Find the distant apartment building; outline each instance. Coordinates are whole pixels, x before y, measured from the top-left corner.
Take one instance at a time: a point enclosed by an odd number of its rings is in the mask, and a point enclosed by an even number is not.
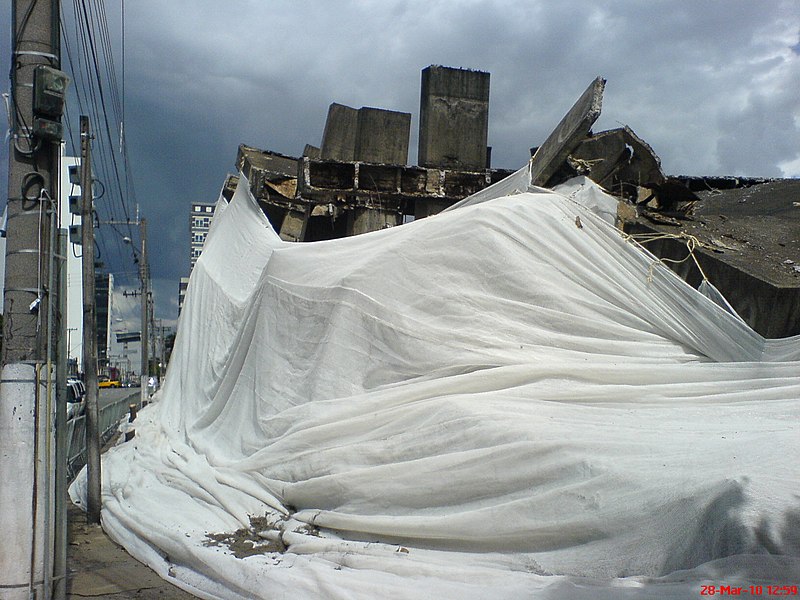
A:
[[[109,349],[111,344],[114,286],[114,275],[109,273],[95,274],[96,321],[97,337],[98,371],[106,374],[110,363]]]
[[[186,293],[188,288],[189,278],[187,277],[181,277],[179,284],[179,291],[178,306],[179,316],[185,301]]]
[[[190,267],[190,274],[193,269],[200,255],[208,233],[211,220],[214,214],[215,204],[201,203],[192,203],[190,227],[191,242]]]
[[[202,251],[209,229],[211,220],[214,214],[216,204],[206,203],[193,203],[191,206],[190,221],[190,274],[193,269]],[[187,278],[181,278],[179,285],[179,298],[178,309],[180,314],[184,302],[189,279]]]

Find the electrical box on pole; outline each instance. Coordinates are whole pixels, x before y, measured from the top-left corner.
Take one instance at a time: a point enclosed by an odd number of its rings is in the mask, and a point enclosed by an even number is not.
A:
[[[34,72],[34,88],[33,109],[34,113],[45,116],[56,117],[62,116],[63,112],[66,92],[70,79],[64,72],[44,65],[38,65]]]
[[[69,225],[69,239],[70,243],[77,245],[82,245],[82,224],[77,224],[75,225]]]
[[[63,127],[59,119],[63,113],[66,92],[70,79],[64,72],[45,65],[38,65],[34,71],[33,110],[34,117],[32,134],[39,139],[56,142],[63,140]]]

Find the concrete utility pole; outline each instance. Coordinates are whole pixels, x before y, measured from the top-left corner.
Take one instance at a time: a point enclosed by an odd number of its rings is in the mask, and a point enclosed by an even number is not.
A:
[[[52,451],[55,445],[52,426],[54,414],[52,370],[55,330],[48,321],[55,294],[50,273],[53,238],[51,218],[56,208],[60,118],[57,89],[42,86],[44,76],[60,75],[59,0],[40,0],[36,2],[12,0],[11,97],[12,134],[9,147],[8,209],[4,326],[0,388],[0,512],[5,543],[0,553],[0,599],[5,600],[28,600],[32,598],[51,598],[53,591],[53,503],[54,484]],[[62,98],[66,79],[49,80],[61,88]],[[46,102],[34,106],[34,99]]]
[[[141,247],[140,263],[141,285],[141,389],[140,387],[142,404],[148,400],[147,390],[149,370],[149,357],[148,353],[149,345],[148,325],[149,317],[148,301],[149,291],[148,280],[146,232],[146,221],[143,217],[139,222],[140,227]]]
[[[86,391],[86,411],[87,493],[87,521],[91,524],[99,524],[101,508],[101,474],[98,393],[97,362],[97,331],[95,297],[94,236],[93,221],[93,194],[91,162],[91,138],[88,116],[80,116],[81,142],[81,202],[83,301],[83,356]]]

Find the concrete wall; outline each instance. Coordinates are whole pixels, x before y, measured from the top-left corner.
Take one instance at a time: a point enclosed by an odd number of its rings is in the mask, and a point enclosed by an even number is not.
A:
[[[334,102],[329,108],[319,157],[326,160],[355,161],[405,165],[407,161],[411,118],[411,114],[377,108],[363,107],[357,110]]]
[[[699,248],[695,253],[710,282],[716,287],[747,324],[758,333],[767,338],[783,338],[800,334],[800,288],[777,286],[724,262],[708,251]],[[684,260],[687,254],[686,242],[666,238],[648,243],[645,247],[656,256],[674,261],[665,263],[691,286],[697,288],[703,278],[692,260]],[[660,233],[656,230],[639,224],[627,224],[624,230],[628,233]]]
[[[487,167],[487,151],[490,73],[432,65],[422,71],[418,160],[420,166],[449,168],[464,170],[479,170]]]
[[[367,162],[403,165],[407,163],[410,132],[411,114],[407,113],[367,107],[362,107],[358,112],[358,128],[355,145],[355,160]]]
[[[350,107],[336,103],[332,103],[329,108],[321,146],[321,158],[343,161],[355,161],[356,136],[358,127],[358,111]]]

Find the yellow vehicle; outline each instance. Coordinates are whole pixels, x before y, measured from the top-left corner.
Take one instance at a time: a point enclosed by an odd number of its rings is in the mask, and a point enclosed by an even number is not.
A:
[[[104,377],[99,380],[98,384],[100,388],[120,388],[122,383],[118,380],[114,380]]]

